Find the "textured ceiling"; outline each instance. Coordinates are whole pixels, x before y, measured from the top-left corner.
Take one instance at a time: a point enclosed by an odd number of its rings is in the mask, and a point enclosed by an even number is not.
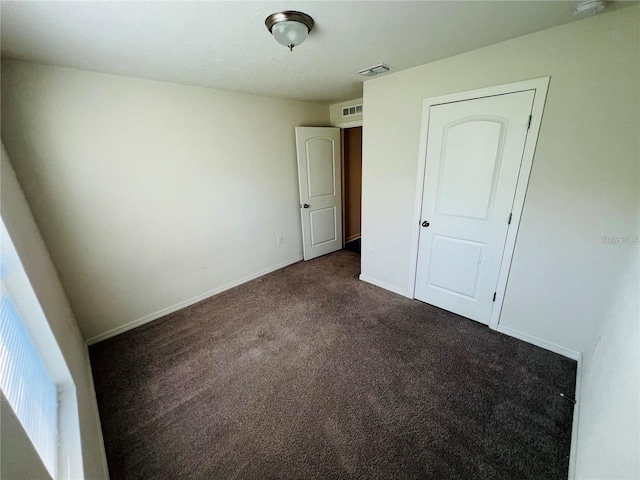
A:
[[[362,96],[362,78],[353,72],[378,63],[387,63],[397,71],[575,20],[572,11],[575,3],[570,1],[401,1],[223,2],[1,2],[1,36],[3,57],[107,73],[286,98],[329,103]],[[276,43],[264,26],[264,19],[271,13],[287,9],[302,10],[317,22],[307,41],[292,52]]]

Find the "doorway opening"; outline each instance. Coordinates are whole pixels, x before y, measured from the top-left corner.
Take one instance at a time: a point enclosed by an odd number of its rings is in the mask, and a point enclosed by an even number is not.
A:
[[[343,169],[343,196],[344,248],[360,254],[361,250],[361,204],[362,182],[362,126],[342,129]]]

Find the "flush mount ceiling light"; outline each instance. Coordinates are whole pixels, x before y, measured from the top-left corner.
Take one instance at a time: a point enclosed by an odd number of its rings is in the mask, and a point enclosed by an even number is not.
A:
[[[575,6],[574,11],[574,16],[584,17],[594,15],[600,13],[605,7],[605,0],[583,0]]]
[[[266,27],[278,43],[287,47],[292,51],[294,47],[299,45],[304,42],[314,25],[313,19],[308,15],[304,13],[296,11],[283,11],[271,15],[266,18],[265,23]]]
[[[380,64],[373,66],[360,71],[356,72],[358,74],[367,77],[374,76],[379,74],[388,72],[391,68],[387,65],[383,64]]]

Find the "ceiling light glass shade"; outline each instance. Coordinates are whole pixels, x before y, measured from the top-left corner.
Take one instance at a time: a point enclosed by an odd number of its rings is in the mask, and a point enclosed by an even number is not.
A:
[[[308,15],[304,13],[295,11],[285,11],[272,14],[266,18],[265,23],[266,27],[273,35],[277,42],[282,45],[287,46],[290,50],[304,42],[314,25],[313,19]]]
[[[583,0],[575,6],[574,11],[574,15],[581,17],[591,16],[600,13],[605,8],[605,4],[604,0]]]
[[[273,26],[272,33],[276,41],[282,45],[290,48],[290,49],[303,43],[307,37],[309,32],[307,27],[303,24],[296,21],[284,21]]]

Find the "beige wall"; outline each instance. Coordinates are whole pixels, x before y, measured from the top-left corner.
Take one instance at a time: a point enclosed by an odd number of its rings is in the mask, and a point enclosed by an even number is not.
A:
[[[0,457],[0,478],[9,480],[16,479],[41,480],[51,480],[51,477],[18,418],[13,411],[12,407],[2,392],[0,392],[0,443],[2,450]]]
[[[335,104],[330,105],[330,126],[340,126],[344,123],[357,122],[362,122],[363,114],[354,115],[347,117],[342,117],[342,109],[343,107],[355,105],[364,103],[362,98],[360,98],[351,100]]]
[[[375,256],[363,255],[362,270],[367,276],[405,291],[408,287],[422,102],[424,98],[550,75],[551,81],[500,323],[529,334],[583,352],[605,312],[613,289],[612,281],[626,262],[625,250],[602,243],[602,235],[638,234],[638,129],[639,121],[638,70],[638,9],[637,5],[519,38],[366,82],[363,157],[363,248],[375,247]]]
[[[631,236],[639,234],[640,70],[639,7],[635,5],[368,81],[364,85],[365,104],[363,162],[362,274],[397,291],[408,292],[414,207],[422,102],[425,98],[551,75],[551,81],[508,283],[500,324],[522,333],[590,355],[605,318],[611,317],[619,276],[633,259],[637,246],[604,244],[602,236]],[[627,411],[611,411],[601,419],[617,418],[601,439],[626,438],[638,432],[637,414]],[[602,369],[626,371],[628,376],[638,378],[638,365],[630,354],[618,356],[601,353]],[[578,454],[578,471],[600,462],[599,473],[616,471],[615,460],[606,458],[605,452],[590,447],[587,454]],[[628,324],[638,321],[637,308],[631,306],[620,324],[629,328],[625,348],[639,348],[638,334]],[[591,392],[605,384],[588,370],[594,363],[585,358],[585,392]],[[628,464],[638,457],[633,443],[616,443],[618,454]],[[610,408],[604,400],[593,400],[598,404],[581,416],[581,424],[595,421],[594,411]],[[619,342],[608,335],[602,341]],[[614,347],[601,345],[602,353]],[[629,390],[614,392],[625,396]]]
[[[640,309],[639,304],[640,278],[638,248],[622,247],[629,252],[628,264],[615,283],[616,293],[611,300],[608,310],[591,346],[585,351],[583,369],[583,387],[581,393],[578,433],[576,478],[597,480],[608,479],[640,479],[640,377],[639,373],[640,351],[638,340],[640,333]]]
[[[326,125],[330,119],[328,106],[213,90],[13,61],[2,61],[2,137],[64,285],[85,338],[90,339],[157,316],[198,297],[208,295],[237,282],[302,258],[302,249],[294,129],[297,125]],[[279,235],[284,236],[284,246],[276,243]]]
[[[19,255],[22,264],[53,333],[75,385],[76,397],[78,407],[85,479],[101,479],[108,478],[106,461],[87,347],[79,329],[61,283],[17,179],[3,146],[1,152],[1,163],[0,214]]]

